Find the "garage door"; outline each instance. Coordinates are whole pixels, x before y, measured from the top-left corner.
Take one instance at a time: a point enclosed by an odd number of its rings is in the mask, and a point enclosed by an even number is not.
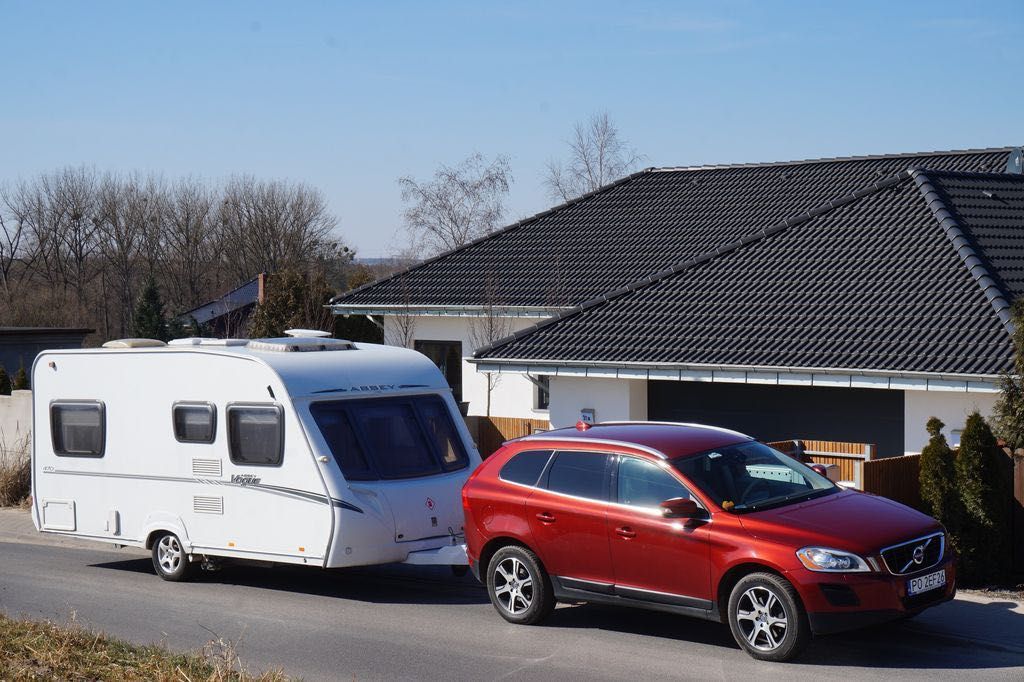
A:
[[[694,422],[732,428],[762,440],[813,439],[877,444],[879,456],[903,454],[904,395],[902,391],[792,386],[766,386],[742,384],[648,381],[648,416],[650,420]]]

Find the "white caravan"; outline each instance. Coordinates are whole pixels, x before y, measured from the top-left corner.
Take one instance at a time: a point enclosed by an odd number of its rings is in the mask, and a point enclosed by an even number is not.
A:
[[[155,570],[163,579],[184,580],[198,562],[216,565],[216,556],[311,565],[327,568],[397,562],[464,565],[461,488],[480,459],[442,374],[425,356],[410,350],[310,336],[255,340],[184,339],[167,344],[138,338],[107,343],[103,349],[45,351],[33,364],[34,436],[32,463],[33,517],[37,530],[152,550]]]

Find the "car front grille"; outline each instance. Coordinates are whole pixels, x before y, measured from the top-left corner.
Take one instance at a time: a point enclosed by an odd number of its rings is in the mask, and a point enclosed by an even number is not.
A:
[[[903,575],[928,569],[938,564],[942,559],[944,552],[944,534],[940,532],[886,548],[881,551],[881,555],[889,571],[896,575]]]

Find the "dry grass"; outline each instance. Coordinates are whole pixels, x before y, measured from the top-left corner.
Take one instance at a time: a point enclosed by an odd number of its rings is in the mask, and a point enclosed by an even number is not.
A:
[[[263,681],[274,682],[289,679],[279,671],[252,676],[243,669],[233,644],[219,638],[211,641],[199,653],[175,654],[160,646],[138,646],[84,629],[72,620],[68,625],[12,619],[0,614],[0,680],[153,680],[191,682]]]
[[[19,438],[8,445],[0,433],[0,507],[26,505],[31,491],[31,467],[29,458],[30,436]]]

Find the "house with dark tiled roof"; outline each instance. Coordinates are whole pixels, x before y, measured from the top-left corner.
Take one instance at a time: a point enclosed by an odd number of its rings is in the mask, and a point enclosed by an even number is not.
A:
[[[331,302],[336,313],[372,315],[388,329],[401,326],[414,344],[448,344],[448,361],[461,356],[459,388],[471,414],[482,414],[484,378],[500,376],[490,398],[491,415],[530,417],[546,408],[554,427],[574,423],[585,409],[599,421],[626,419],[693,421],[732,427],[770,441],[794,437],[877,443],[881,456],[916,450],[925,442],[924,421],[934,413],[949,424],[954,439],[967,411],[992,409],[999,375],[1011,367],[1009,305],[1024,287],[1024,176],[1019,173],[1021,150],[1005,148],[760,164],[649,169],[388,278],[348,293]],[[506,318],[509,336],[482,344],[469,332],[474,320],[487,315]]]

